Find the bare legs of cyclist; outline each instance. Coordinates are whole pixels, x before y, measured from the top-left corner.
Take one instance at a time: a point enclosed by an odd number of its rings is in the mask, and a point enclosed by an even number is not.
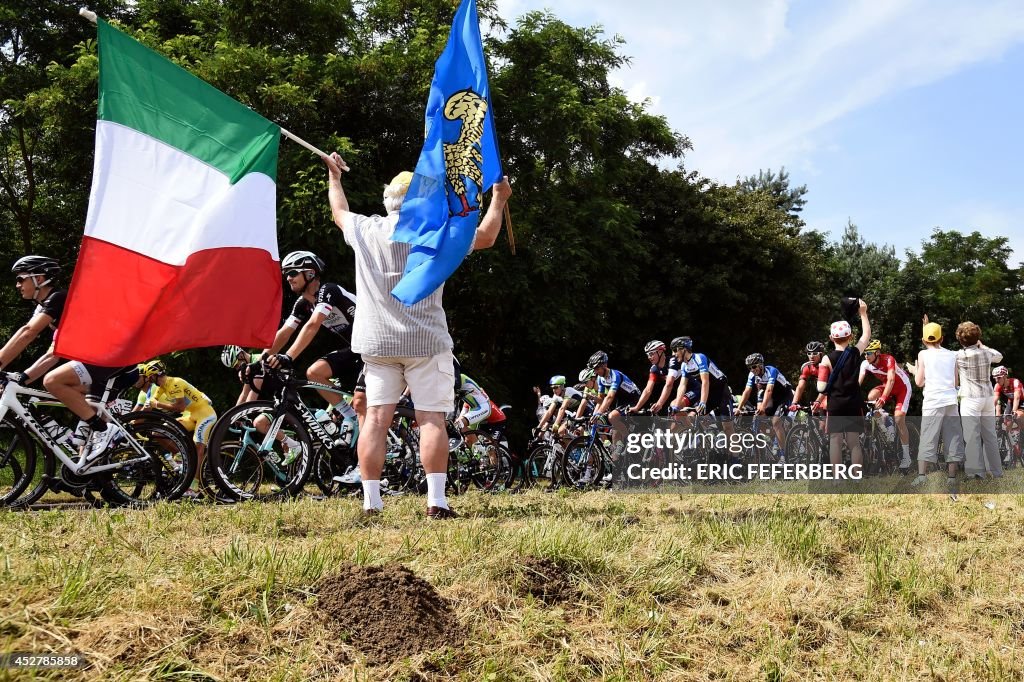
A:
[[[851,464],[863,467],[863,450],[861,446],[859,432],[849,432],[847,433],[833,433],[829,435],[830,447],[830,464],[842,464],[843,460],[843,448],[844,444],[851,454]]]

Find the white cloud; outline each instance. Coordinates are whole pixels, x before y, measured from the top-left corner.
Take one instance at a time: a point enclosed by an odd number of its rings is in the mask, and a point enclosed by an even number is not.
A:
[[[814,151],[834,145],[828,125],[893,93],[930,83],[980,62],[997,58],[1024,39],[1024,3],[1014,0],[967,4],[956,0],[862,0],[838,3],[792,2],[785,0],[690,1],[650,0],[632,4],[626,12],[618,0],[561,0],[553,10],[561,19],[576,25],[602,24],[609,34],[622,34],[633,63],[616,74],[616,81],[638,102],[649,96],[675,129],[689,136],[695,145],[686,165],[725,182],[763,168],[785,166],[815,173]],[[529,9],[543,8],[545,3],[537,0],[499,0],[507,20]]]

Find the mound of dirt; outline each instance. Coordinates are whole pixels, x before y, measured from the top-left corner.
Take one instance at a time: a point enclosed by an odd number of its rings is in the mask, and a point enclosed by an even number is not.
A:
[[[521,594],[528,594],[548,604],[560,603],[571,599],[576,595],[576,591],[570,581],[567,572],[550,559],[530,556],[523,558],[513,570],[513,583]]]
[[[347,641],[367,656],[368,662],[375,665],[384,664],[438,648],[446,644],[456,646],[456,619],[447,601],[439,595],[432,585],[403,566],[359,566],[345,563],[337,574],[322,579],[317,586],[317,608],[338,632],[346,636]]]

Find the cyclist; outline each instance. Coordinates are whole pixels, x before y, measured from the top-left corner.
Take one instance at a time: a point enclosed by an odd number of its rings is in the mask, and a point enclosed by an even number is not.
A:
[[[548,408],[542,417],[538,426],[538,431],[543,431],[554,416],[562,411],[562,405],[571,400],[575,400],[573,409],[579,405],[579,400],[582,399],[582,393],[576,388],[566,386],[566,377],[563,375],[554,375],[549,382],[553,395]]]
[[[44,256],[30,255],[17,259],[12,268],[17,288],[22,298],[36,303],[36,307],[30,320],[15,333],[0,350],[0,369],[7,367],[47,328],[55,332],[65,305],[67,292],[55,286],[54,281],[61,269],[57,261]],[[53,353],[52,343],[50,348],[25,371],[10,373],[9,378],[19,384],[27,384],[45,373],[60,361]]]
[[[902,447],[902,455],[899,467],[908,471],[912,465],[910,454],[910,437],[906,422],[906,414],[908,410],[912,391],[910,379],[891,354],[881,353],[882,343],[877,339],[872,339],[865,349],[860,367],[858,382],[862,385],[868,372],[880,380],[880,385],[871,389],[868,396],[868,401],[874,401],[877,413],[876,418],[882,421],[886,415],[883,406],[891,399],[895,400],[895,420]],[[885,429],[884,421],[880,422]]]
[[[599,402],[593,413],[592,419],[598,419],[606,415],[613,426],[613,439],[615,446],[612,451],[612,462],[616,463],[621,453],[626,426],[621,414],[620,409],[630,406],[639,396],[640,390],[623,372],[609,368],[607,352],[597,351],[589,358],[587,367],[595,371]]]
[[[741,410],[756,388],[759,392],[756,414],[771,416],[779,448],[779,462],[785,462],[784,446],[786,439],[785,426],[781,417],[786,412],[793,399],[792,386],[783,374],[773,366],[766,365],[762,353],[752,353],[745,358],[745,364],[749,370],[747,382],[736,409]]]
[[[153,409],[181,413],[177,420],[187,432],[192,433],[197,453],[197,465],[195,477],[186,496],[196,500],[202,497],[199,492],[200,478],[210,433],[217,419],[216,413],[208,396],[183,379],[169,376],[163,363],[159,359],[138,365],[139,377],[142,381],[141,391],[136,402],[134,410]]]
[[[795,389],[790,411],[796,411],[801,403],[804,392],[809,386],[815,397],[811,404],[811,413],[815,414],[824,409],[825,396],[818,394],[816,385],[818,372],[818,368],[825,351],[825,345],[819,341],[811,341],[804,348],[809,360],[801,366],[799,379]]]
[[[351,407],[346,403],[340,394],[328,391],[318,391],[327,402],[345,418],[342,434],[349,434],[348,442],[352,442],[358,429],[357,416],[365,415],[365,387],[362,382],[363,366],[360,357],[351,351],[350,344],[356,306],[356,296],[336,284],[321,281],[325,263],[310,251],[295,251],[285,256],[281,263],[282,271],[292,292],[298,295],[291,314],[277,333],[271,348],[266,351],[268,367],[289,366],[305,350],[322,327],[327,328],[337,336],[337,348],[314,362],[305,372],[308,380],[327,385],[332,377],[340,377],[348,371],[353,371],[358,375]],[[301,329],[287,352],[279,352],[292,337],[296,329]]]
[[[82,434],[87,426],[91,433],[82,454],[86,460],[91,460],[101,455],[108,447],[120,430],[119,428],[109,428],[107,423],[90,403],[88,399],[99,400],[110,378],[118,374],[112,386],[113,395],[133,386],[141,387],[141,380],[136,366],[122,367],[105,367],[72,361],[63,364],[48,372],[43,379],[44,388],[82,421],[75,430],[75,434]]]
[[[566,413],[574,413],[577,419],[581,419],[591,413],[598,400],[596,385],[596,374],[593,369],[586,368],[579,373],[579,382],[575,388],[579,395],[567,398],[563,401],[555,418],[552,431],[564,438],[569,424],[563,422]]]
[[[735,430],[732,422],[733,410],[733,402],[726,375],[705,354],[693,352],[693,338],[686,336],[673,338],[670,347],[673,357],[670,367],[674,377],[681,380],[672,408],[676,410],[686,407],[694,407],[697,413],[702,415],[710,411],[714,413],[720,422],[725,433],[731,437]]]
[[[1008,424],[1010,419],[1014,419],[1019,428],[1024,428],[1024,385],[1020,380],[1010,377],[1010,370],[1004,366],[998,366],[992,369],[992,376],[995,381],[994,390],[994,402],[997,415],[1005,415]],[[1011,464],[1011,454],[1008,453],[1002,462],[1005,464]],[[1005,409],[1001,404],[1005,398]]]
[[[666,346],[662,341],[652,340],[645,345],[644,350],[649,362],[651,362],[648,381],[635,405],[628,409],[629,414],[635,414],[644,407],[652,396],[659,396],[651,410],[652,414],[659,414],[666,404],[659,399],[664,396],[668,386],[667,380],[669,373],[668,361],[666,354]]]
[[[222,349],[221,358],[222,364],[229,369],[237,370],[242,389],[235,404],[239,405],[257,399],[261,393],[262,385],[265,379],[258,361],[261,351],[247,351],[236,345],[227,345]],[[249,381],[250,376],[252,380],[252,386]],[[249,367],[255,363],[256,367]]]

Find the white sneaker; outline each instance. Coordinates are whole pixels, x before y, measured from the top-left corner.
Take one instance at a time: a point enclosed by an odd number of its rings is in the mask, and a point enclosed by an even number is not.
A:
[[[342,475],[333,477],[333,480],[338,483],[355,485],[356,484],[361,484],[361,475],[358,466],[352,466]]]
[[[296,442],[296,445],[287,449],[285,456],[281,462],[281,466],[288,466],[296,460],[302,452],[302,447],[300,443]]]
[[[900,462],[899,467],[901,469],[909,469],[913,463],[909,454],[904,454]]]
[[[110,445],[118,431],[116,427],[108,424],[107,429],[103,431],[94,431],[91,436],[85,450],[85,459],[87,462],[96,459],[105,452]]]

